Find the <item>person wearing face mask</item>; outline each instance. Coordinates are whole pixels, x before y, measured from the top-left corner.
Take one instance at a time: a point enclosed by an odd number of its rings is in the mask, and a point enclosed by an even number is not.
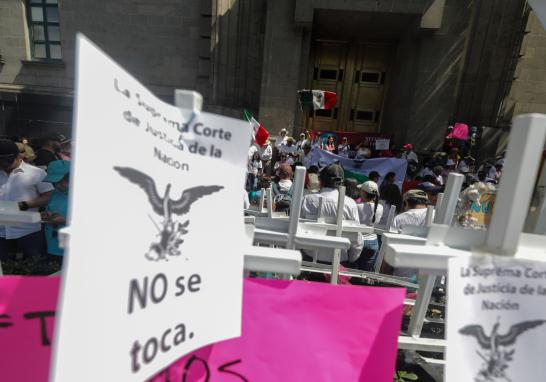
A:
[[[46,169],[50,162],[61,159],[60,155],[62,148],[61,144],[63,137],[57,134],[51,134],[43,137],[41,141],[41,147],[35,152],[36,158],[34,162],[37,167],[41,167]]]
[[[68,214],[68,201],[70,162],[63,160],[51,161],[47,169],[47,175],[42,181],[51,183],[55,188],[48,202],[46,210],[42,214],[42,219],[45,224],[45,236],[47,244],[47,248],[48,260],[56,265],[59,270],[62,266],[62,262],[64,253],[63,249],[59,247],[59,230],[66,226]]]
[[[54,188],[50,183],[43,182],[47,172],[39,168],[24,162],[19,154],[19,150],[14,142],[7,140],[0,140],[0,200],[18,202],[20,211],[36,211],[47,204]],[[39,257],[43,255],[44,244],[40,223],[27,223],[18,225],[0,225],[0,260],[5,261],[17,253],[21,253],[25,256],[32,257]]]

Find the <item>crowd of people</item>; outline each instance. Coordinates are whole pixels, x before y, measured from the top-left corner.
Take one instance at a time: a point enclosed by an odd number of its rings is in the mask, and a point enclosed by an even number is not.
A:
[[[505,153],[493,160],[486,160],[478,165],[473,157],[468,154],[464,147],[456,144],[449,146],[446,151],[419,153],[415,151],[412,144],[405,144],[399,150],[392,148],[376,155],[399,158],[407,161],[407,169],[404,180],[398,179],[395,172],[380,173],[372,170],[367,175],[368,180],[360,183],[354,178],[346,177],[342,164],[338,161],[322,167],[312,159],[314,150],[326,150],[356,161],[371,158],[372,149],[363,144],[350,145],[345,137],[337,144],[333,135],[321,140],[320,133],[310,138],[309,133],[302,133],[297,142],[282,129],[273,147],[270,141],[261,147],[254,145],[250,146],[247,190],[250,202],[258,199],[262,188],[271,187],[275,211],[289,212],[292,195],[292,181],[296,165],[307,168],[301,218],[316,218],[319,202],[322,198],[322,217],[333,223],[336,219],[339,187],[343,185],[346,189],[344,219],[370,226],[386,226],[390,207],[395,205],[397,214],[392,222],[391,230],[401,231],[404,225],[422,226],[426,224],[427,209],[428,205],[436,205],[438,194],[443,192],[449,173],[459,173],[465,176],[463,191],[482,185],[481,192],[486,188],[488,192],[493,192],[501,177]],[[364,235],[353,233],[343,233],[351,242],[351,248],[342,255],[343,264],[350,267],[373,272],[380,247],[380,238],[374,233]],[[313,254],[303,251],[304,256],[313,256],[320,261],[331,261],[331,254],[318,252]]]
[[[15,203],[19,210],[39,212],[42,220],[36,223],[12,224],[0,225],[0,260],[4,266],[11,261],[21,261],[30,259],[36,263],[48,264],[48,270],[58,270],[62,267],[63,251],[59,246],[59,230],[66,225],[68,214],[68,193],[70,181],[70,140],[59,134],[48,134],[33,142],[23,138],[0,139],[0,199],[5,203]]]

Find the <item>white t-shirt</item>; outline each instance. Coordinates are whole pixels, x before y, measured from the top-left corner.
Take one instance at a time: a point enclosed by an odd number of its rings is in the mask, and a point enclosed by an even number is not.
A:
[[[263,161],[268,161],[272,159],[272,148],[270,144],[263,146],[260,150],[260,159]]]
[[[248,172],[256,176],[258,175],[259,170],[263,169],[262,168],[262,164],[261,160],[255,160],[250,162],[249,161]]]
[[[359,214],[360,224],[369,226],[373,226],[381,221],[383,213],[383,206],[380,204],[377,205],[377,209],[375,215],[375,223],[372,222],[374,211],[374,202],[364,202],[366,203],[357,204],[358,214]],[[369,234],[363,234],[363,240],[376,240],[377,236],[374,232]]]
[[[348,144],[346,145],[340,144],[338,147],[338,155],[345,157],[348,157],[349,155],[350,146]]]
[[[280,192],[284,194],[289,192],[292,185],[293,184],[292,180],[288,179],[281,179],[280,181],[279,179],[278,186],[279,192]]]
[[[418,209],[411,209],[396,216],[393,221],[392,228],[399,231],[402,227],[404,225],[425,226],[426,220],[427,208],[420,208]]]
[[[318,212],[319,202],[322,197],[323,201],[322,215],[327,223],[335,223],[337,219],[337,203],[339,194],[337,189],[327,188],[322,188],[320,193],[316,193],[305,195],[303,200],[301,212],[301,217],[312,219],[318,217]],[[363,247],[363,241],[361,233],[355,233],[343,232],[342,236],[348,238],[351,242],[351,246],[348,251],[342,251],[341,256],[342,261],[349,259],[354,262],[359,257]],[[345,197],[344,210],[344,220],[359,222],[359,217],[356,203],[351,197]],[[321,249],[317,251],[317,258],[322,261],[332,262],[333,250]],[[328,235],[335,235],[335,232],[328,232]],[[306,254],[313,255],[306,251]]]
[[[254,154],[259,151],[259,149],[257,145],[253,144],[249,147],[248,154],[248,159],[251,160],[252,160]]]
[[[289,136],[285,135],[284,138],[280,136],[277,137],[275,143],[276,146],[279,150],[281,146],[286,144],[288,137]]]
[[[9,175],[5,172],[0,170],[0,200],[21,202],[32,200],[47,192],[53,191],[55,187],[50,183],[41,182],[47,174],[44,170],[21,161],[19,167],[13,170]],[[29,223],[15,226],[6,226],[0,225],[0,237],[8,239],[17,239],[39,231],[41,228],[41,223]],[[28,211],[38,211],[38,208],[32,208]]]
[[[407,159],[408,161],[412,160],[418,163],[418,157],[416,153],[412,151],[410,151],[402,154],[402,158]]]

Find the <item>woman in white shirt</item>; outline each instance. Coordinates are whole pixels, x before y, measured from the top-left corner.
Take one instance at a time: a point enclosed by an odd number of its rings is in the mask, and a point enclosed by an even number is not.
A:
[[[360,223],[369,226],[373,226],[380,221],[383,214],[383,207],[379,202],[379,191],[377,183],[371,181],[367,181],[357,187],[360,189],[362,203],[358,204],[357,205]],[[364,246],[357,265],[359,269],[366,271],[374,271],[376,259],[379,252],[379,247],[377,235],[373,232],[368,234],[363,234]]]

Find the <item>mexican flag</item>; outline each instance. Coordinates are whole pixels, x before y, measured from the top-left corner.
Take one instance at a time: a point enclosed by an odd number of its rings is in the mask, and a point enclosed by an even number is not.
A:
[[[316,90],[298,90],[299,95],[299,99],[302,107],[310,107],[315,110],[320,110],[322,109],[327,110],[331,109],[335,106],[337,101],[337,97],[336,93],[328,91]]]
[[[255,119],[249,111],[244,110],[245,121],[246,119],[250,123],[253,128],[253,136],[255,141],[259,146],[263,146],[269,137],[270,135],[268,131]]]

